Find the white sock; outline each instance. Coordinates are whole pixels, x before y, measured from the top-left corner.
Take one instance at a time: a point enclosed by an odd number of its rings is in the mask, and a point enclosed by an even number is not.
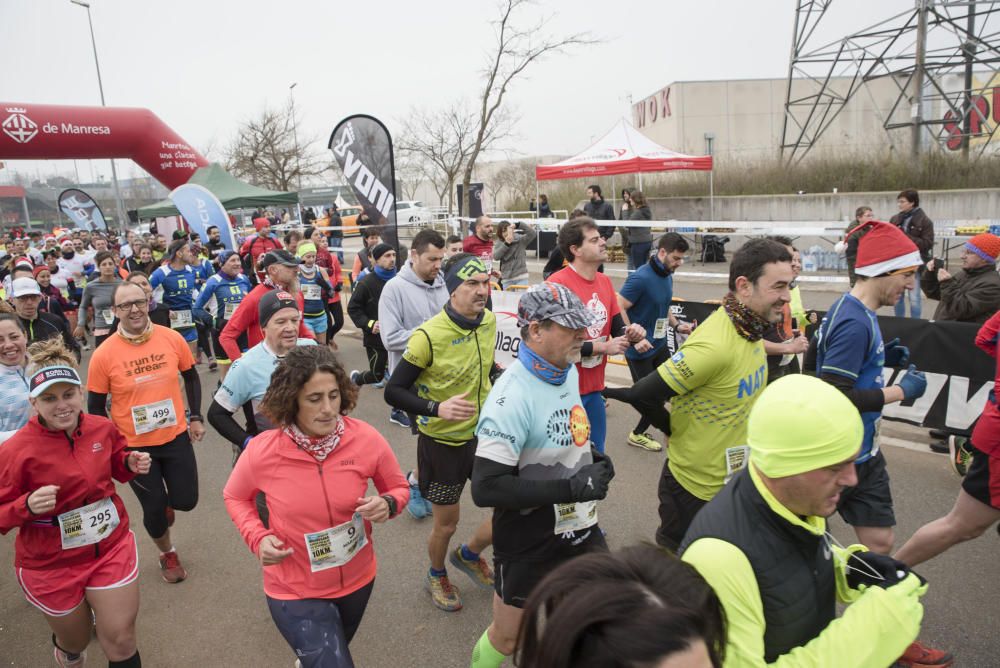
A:
[[[414,475],[412,471],[408,474],[407,478],[408,484],[412,486],[417,486],[418,484],[418,480],[416,476]]]
[[[171,547],[168,551],[164,552],[160,552],[160,555],[161,557],[167,554],[172,552],[176,552],[176,551],[174,546],[171,546]]]

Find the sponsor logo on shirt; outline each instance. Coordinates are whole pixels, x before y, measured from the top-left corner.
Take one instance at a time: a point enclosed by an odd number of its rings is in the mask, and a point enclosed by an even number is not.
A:
[[[767,377],[767,370],[766,365],[761,365],[753,374],[749,374],[744,378],[740,380],[737,399],[749,398],[757,391],[765,385]]]
[[[488,438],[501,439],[513,444],[515,443],[515,439],[513,435],[510,435],[496,429],[492,429],[484,426],[478,432],[480,437]]]
[[[579,405],[575,405],[570,412],[570,434],[574,443],[577,447],[581,447],[589,442],[590,430],[589,420],[583,407]]]
[[[103,451],[103,445],[99,442],[95,442],[92,446],[92,452],[96,453],[97,452]]]

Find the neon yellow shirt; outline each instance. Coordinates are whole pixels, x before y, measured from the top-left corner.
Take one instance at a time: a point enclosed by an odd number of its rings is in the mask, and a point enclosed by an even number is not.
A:
[[[449,421],[437,417],[417,416],[417,429],[425,435],[448,445],[461,445],[473,438],[479,415],[479,411],[492,386],[489,376],[493,366],[496,331],[496,317],[488,309],[480,326],[471,331],[460,328],[443,310],[413,331],[402,358],[422,370],[414,386],[419,397],[440,403],[454,396],[467,392],[466,400],[476,405],[476,413],[465,421]]]
[[[790,305],[791,316],[797,320],[798,329],[804,333],[808,323],[801,295],[800,287],[797,285],[790,289],[791,300]]]
[[[892,664],[918,635],[922,613],[919,602],[903,600],[882,587],[871,587],[861,590],[849,589],[844,568],[849,553],[865,550],[863,546],[853,545],[845,549],[832,545],[837,594],[841,602],[851,604],[840,618],[833,620],[820,634],[804,645],[796,648],[769,664],[765,660],[765,613],[755,574],[748,559],[738,546],[717,538],[706,537],[695,540],[683,553],[682,560],[693,565],[718,595],[726,614],[727,634],[725,668],[840,668],[846,666],[857,668],[881,668]],[[797,517],[778,502],[762,482],[752,465],[749,472],[753,483],[771,509],[789,523],[821,536],[826,528],[825,519],[820,517]],[[926,590],[925,584],[916,594],[921,597]]]
[[[746,423],[752,404],[766,384],[767,370],[763,341],[751,342],[739,335],[723,308],[719,308],[700,325],[672,358],[658,367],[657,371],[670,388],[679,395],[671,399],[671,435],[669,443],[669,467],[676,480],[689,492],[700,499],[709,500],[721,489],[726,479],[745,465],[748,452],[746,444]]]

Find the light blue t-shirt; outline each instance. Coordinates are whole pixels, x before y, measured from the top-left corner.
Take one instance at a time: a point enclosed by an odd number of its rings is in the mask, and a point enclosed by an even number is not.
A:
[[[520,361],[516,361],[501,376],[491,390],[481,410],[476,432],[478,439],[476,456],[508,466],[517,466],[519,478],[545,480],[569,478],[583,466],[593,463],[590,445],[590,424],[579,393],[579,379],[576,365],[572,366],[564,383],[555,386],[534,376]],[[550,558],[573,548],[588,537],[594,525],[578,531],[557,532],[556,520],[558,509],[547,506],[528,510],[496,508],[494,512],[494,552],[498,557],[522,559]]]
[[[259,413],[259,406],[269,386],[274,369],[280,360],[267,346],[263,341],[250,349],[234,362],[213,399],[230,413],[236,413],[246,402],[251,402],[255,418],[260,429],[269,428],[270,422]],[[296,345],[303,346],[317,345],[314,339],[299,338]]]
[[[24,367],[0,365],[0,432],[4,432],[4,436],[0,436],[0,441],[4,440],[25,425],[28,421],[31,415],[32,408],[29,401],[29,386]]]

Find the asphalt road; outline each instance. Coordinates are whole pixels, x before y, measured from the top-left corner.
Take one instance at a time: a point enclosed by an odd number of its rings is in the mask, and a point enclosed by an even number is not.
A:
[[[120,490],[139,536],[141,603],[138,625],[139,646],[146,666],[170,668],[293,666],[294,657],[269,618],[261,588],[260,569],[225,512],[221,496],[231,465],[230,447],[209,427],[209,435],[197,446],[201,499],[195,511],[178,514],[173,540],[189,573],[188,581],[168,586],[159,578],[155,548],[142,532],[138,505],[126,485]],[[452,574],[463,595],[464,609],[452,614],[434,609],[422,587],[427,562],[425,546],[431,520],[416,521],[407,514],[375,528],[374,541],[379,561],[379,575],[368,611],[351,648],[358,666],[379,668],[405,666],[445,668],[467,666],[472,647],[489,622],[491,593],[474,588],[464,574]],[[958,666],[998,666],[1000,608],[996,601],[1000,585],[997,534],[992,530],[978,540],[958,547],[918,569],[931,582],[921,639],[955,652]],[[651,540],[656,524],[656,483],[664,455],[628,447],[624,440],[636,417],[632,409],[613,402],[609,411],[609,453],[614,457],[617,473],[609,498],[600,504],[600,518],[613,548]],[[892,427],[892,435],[914,441],[912,448],[886,447],[898,517],[897,547],[922,524],[948,511],[960,486],[944,457],[925,450],[926,433],[907,427]],[[13,574],[13,534],[0,540],[0,666],[41,667],[52,665],[50,635],[41,615],[25,601]],[[408,431],[391,424],[381,391],[364,387],[355,416],[376,425],[390,442],[405,472],[416,462],[416,440]],[[722,296],[722,285],[679,282],[676,293],[691,300]],[[474,507],[466,491],[458,537],[464,539],[488,511]],[[360,342],[351,336],[340,336],[341,356],[350,369],[365,364]],[[826,308],[837,293],[809,290],[804,297],[807,307]],[[852,532],[834,518],[831,529],[843,544],[852,543]],[[89,668],[107,665],[96,640],[90,646]],[[202,367],[206,402],[217,376]]]

